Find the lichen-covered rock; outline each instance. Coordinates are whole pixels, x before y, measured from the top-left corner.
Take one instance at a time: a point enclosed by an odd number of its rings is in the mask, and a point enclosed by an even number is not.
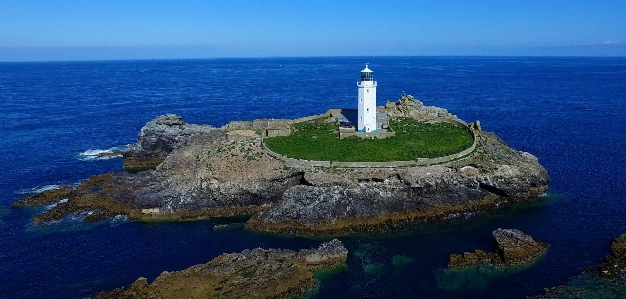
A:
[[[610,249],[611,253],[614,257],[619,258],[626,259],[626,234],[622,234],[617,238],[612,240],[610,245]]]
[[[184,143],[194,136],[211,133],[216,128],[206,125],[202,125],[186,124],[181,116],[173,114],[165,114],[157,117],[153,120],[147,123],[140,131],[137,142],[126,149],[122,154],[124,158],[124,168],[140,168],[155,167],[163,161],[172,150]]]
[[[526,298],[545,299],[562,299],[595,298],[626,298],[626,233],[614,239],[610,243],[610,249],[611,255],[604,258],[604,262],[598,266],[583,269],[584,275],[580,275],[575,279],[570,279],[570,281],[576,281],[576,283],[558,287],[544,288],[545,294],[529,297]]]
[[[596,274],[603,278],[620,280],[626,284],[626,233],[612,240],[610,244],[610,255],[604,258],[604,262],[600,265],[596,267],[587,268],[582,272]]]
[[[181,271],[171,272],[164,272],[149,285],[145,278],[140,278],[127,289],[120,288],[109,292],[103,292],[94,297],[98,299],[113,298],[131,298],[135,299],[146,298],[285,298],[304,293],[317,283],[311,271],[321,269],[330,269],[346,263],[348,251],[338,239],[320,245],[317,249],[305,249],[298,252],[290,250],[257,248],[239,253],[223,254],[215,258],[206,264],[196,265]]]
[[[530,263],[545,252],[545,251],[549,246],[547,243],[535,241],[532,237],[516,229],[505,229],[499,228],[492,232],[492,236],[494,241],[494,249],[495,251],[506,266],[517,266]]]
[[[456,120],[460,120],[456,116],[451,114],[446,109],[434,106],[425,106],[420,100],[416,99],[411,95],[403,95],[395,103],[391,102],[386,105],[385,107],[388,113],[392,116],[396,117],[400,116],[421,118],[422,117],[443,117]]]
[[[260,138],[227,138],[225,130],[206,127],[196,130],[176,115],[167,115],[153,120],[144,127],[137,142],[125,154],[125,161],[131,161],[135,157],[157,157],[159,165],[155,169],[134,174],[123,172],[117,173],[100,182],[97,188],[82,188],[84,192],[45,212],[47,216],[37,218],[43,222],[55,220],[68,214],[91,213],[96,216],[87,219],[95,220],[119,214],[128,215],[130,219],[192,219],[238,215],[254,215],[245,226],[251,229],[272,232],[307,234],[340,234],[353,232],[380,231],[403,227],[419,221],[438,221],[499,208],[507,204],[534,199],[546,190],[550,179],[547,172],[533,155],[510,148],[493,133],[480,131],[476,151],[461,159],[437,165],[408,167],[368,168],[312,167],[305,165],[291,165],[265,150]],[[259,126],[268,120],[250,122]],[[56,201],[65,194],[55,194]],[[28,202],[37,202],[35,197]]]
[[[525,265],[531,263],[544,253],[549,246],[547,243],[535,241],[532,237],[516,229],[506,229],[498,228],[492,232],[493,242],[494,242],[493,251],[487,252],[478,249],[474,253],[452,254],[447,267],[453,269],[463,268],[476,265],[487,265],[496,268],[512,267]]]
[[[282,197],[266,210],[255,215],[246,225],[250,229],[286,233],[315,234],[328,234],[363,231],[381,231],[404,226],[409,223],[419,221],[441,220],[455,214],[470,214],[498,208],[504,203],[511,203],[533,198],[546,190],[550,179],[546,170],[529,154],[513,150],[493,134],[486,132],[481,135],[478,150],[470,158],[441,165],[417,167],[376,169],[358,168],[335,169],[331,168],[302,169],[304,183],[287,189]]]

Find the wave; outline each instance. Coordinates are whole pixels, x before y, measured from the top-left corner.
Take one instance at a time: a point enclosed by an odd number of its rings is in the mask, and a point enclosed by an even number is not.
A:
[[[66,198],[61,200],[56,203],[50,204],[51,205],[46,205],[45,208],[47,210],[49,210],[57,206],[58,204],[67,202],[69,199]]]
[[[117,158],[122,158],[122,152],[129,146],[127,145],[123,146],[119,146],[113,147],[106,149],[90,149],[82,152],[78,155],[80,160],[84,161],[105,160]]]
[[[62,185],[56,184],[49,184],[51,185],[38,186],[30,188],[27,188],[16,191],[17,194],[26,195],[31,195],[41,193],[45,191],[59,189],[63,186]]]

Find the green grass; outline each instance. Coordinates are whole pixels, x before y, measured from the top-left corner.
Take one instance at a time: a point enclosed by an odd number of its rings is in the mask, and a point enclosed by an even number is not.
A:
[[[398,118],[390,120],[390,126],[396,133],[395,137],[384,139],[363,139],[355,137],[338,140],[338,129],[336,123],[326,123],[324,118],[314,120],[300,123],[294,125],[295,132],[289,136],[266,138],[264,143],[273,151],[291,158],[311,160],[353,162],[374,162],[415,160],[419,158],[432,158],[444,156],[456,153],[470,147],[473,141],[471,134],[463,128],[447,123],[432,124],[421,122],[411,118]]]

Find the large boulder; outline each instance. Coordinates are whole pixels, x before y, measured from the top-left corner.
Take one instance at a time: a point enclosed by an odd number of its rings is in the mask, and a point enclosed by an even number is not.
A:
[[[171,272],[164,272],[149,285],[145,278],[140,278],[127,289],[119,288],[109,292],[103,292],[94,297],[98,299],[111,298],[270,298],[288,298],[305,292],[316,285],[316,279],[311,271],[322,269],[330,269],[346,263],[348,251],[339,240],[335,240],[324,243],[316,249],[305,249],[298,252],[280,249],[261,249],[245,250],[240,253],[223,254],[204,264],[196,265],[181,271]]]
[[[549,245],[546,243],[536,241],[530,236],[516,229],[506,229],[498,228],[492,232],[493,242],[493,250],[489,252],[477,249],[474,253],[468,252],[461,254],[451,254],[447,268],[456,269],[477,265],[487,265],[494,268],[516,267],[532,263],[534,261],[545,252]]]
[[[165,114],[157,117],[153,120],[149,122],[141,129],[136,143],[128,147],[122,154],[124,158],[124,168],[147,168],[154,167],[160,164],[167,156],[174,149],[185,143],[193,137],[202,134],[208,134],[216,129],[212,126],[202,125],[186,124],[181,116],[174,114]]]
[[[545,252],[549,245],[546,243],[536,241],[530,236],[516,229],[506,229],[498,228],[491,233],[494,241],[494,250],[506,266],[517,266],[529,263],[533,261]]]
[[[611,253],[614,257],[619,258],[626,259],[626,234],[622,234],[617,238],[612,240],[610,245],[610,249]]]
[[[398,100],[397,102],[388,102],[385,107],[387,112],[393,117],[400,117],[398,116],[421,118],[425,117],[435,118],[440,117],[459,120],[456,116],[451,114],[446,109],[434,106],[425,106],[420,100],[416,99],[411,95],[407,95],[403,94]]]

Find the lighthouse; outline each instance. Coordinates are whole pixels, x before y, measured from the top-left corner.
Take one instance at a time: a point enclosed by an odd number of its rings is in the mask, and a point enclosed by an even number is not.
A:
[[[366,66],[360,73],[361,77],[359,82],[357,82],[358,92],[358,123],[357,130],[360,132],[376,132],[377,128],[376,117],[376,92],[377,82],[373,80],[373,71],[368,68],[368,63]]]

